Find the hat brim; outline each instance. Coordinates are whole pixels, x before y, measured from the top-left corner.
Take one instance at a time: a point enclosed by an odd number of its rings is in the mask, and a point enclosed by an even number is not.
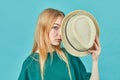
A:
[[[93,22],[95,26],[96,30],[96,34],[99,38],[100,34],[100,32],[98,23],[96,19],[95,19],[93,15],[86,11],[82,10],[76,10],[72,12],[65,16],[65,17],[62,22],[62,26],[61,24],[62,28],[62,41],[65,48],[71,55],[76,56],[85,56],[89,54],[89,52],[87,51],[82,51],[84,52],[78,51],[78,50],[73,48],[69,43],[66,37],[65,31],[66,33],[65,28],[70,18],[74,16],[75,15],[84,15],[89,17]]]

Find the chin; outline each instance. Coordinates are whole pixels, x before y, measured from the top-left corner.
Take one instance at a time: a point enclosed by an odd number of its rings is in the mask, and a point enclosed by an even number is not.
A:
[[[61,44],[56,44],[53,46],[59,46]]]
[[[51,45],[55,46],[59,46],[60,44],[61,43],[58,43],[54,44]]]
[[[55,41],[52,43],[50,43],[54,46],[60,46],[61,42]]]

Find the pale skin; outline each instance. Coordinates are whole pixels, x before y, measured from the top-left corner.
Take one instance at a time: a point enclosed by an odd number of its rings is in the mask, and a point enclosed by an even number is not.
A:
[[[94,48],[89,49],[88,52],[91,53],[92,59],[92,73],[90,79],[91,80],[99,80],[99,76],[98,65],[99,56],[101,51],[101,47],[100,44],[99,39],[96,35],[95,40],[93,47]],[[51,45],[57,46],[60,45],[62,39],[61,38],[61,25],[63,18],[64,17],[58,17],[58,18],[54,24],[49,34],[49,38],[51,43]]]
[[[61,41],[62,41],[61,36],[61,24],[64,17],[58,17],[58,18],[54,24],[53,25],[51,30],[49,34],[49,38],[51,43],[51,45],[57,46],[60,45]]]
[[[90,80],[99,80],[99,76],[98,65],[99,56],[101,51],[101,46],[100,45],[99,38],[96,36],[93,48],[88,50],[89,52],[90,54],[91,52],[92,58],[92,74],[90,78]]]

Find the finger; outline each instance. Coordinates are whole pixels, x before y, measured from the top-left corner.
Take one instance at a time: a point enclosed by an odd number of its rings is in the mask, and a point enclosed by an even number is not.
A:
[[[95,41],[98,46],[100,46],[100,44],[98,36],[96,36]]]
[[[95,49],[97,50],[99,46],[98,45],[95,41],[94,43]]]
[[[89,53],[95,53],[95,50],[88,50]]]

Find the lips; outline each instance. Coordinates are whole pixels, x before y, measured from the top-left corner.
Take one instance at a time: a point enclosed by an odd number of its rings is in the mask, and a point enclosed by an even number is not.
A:
[[[60,42],[62,39],[55,39]]]

